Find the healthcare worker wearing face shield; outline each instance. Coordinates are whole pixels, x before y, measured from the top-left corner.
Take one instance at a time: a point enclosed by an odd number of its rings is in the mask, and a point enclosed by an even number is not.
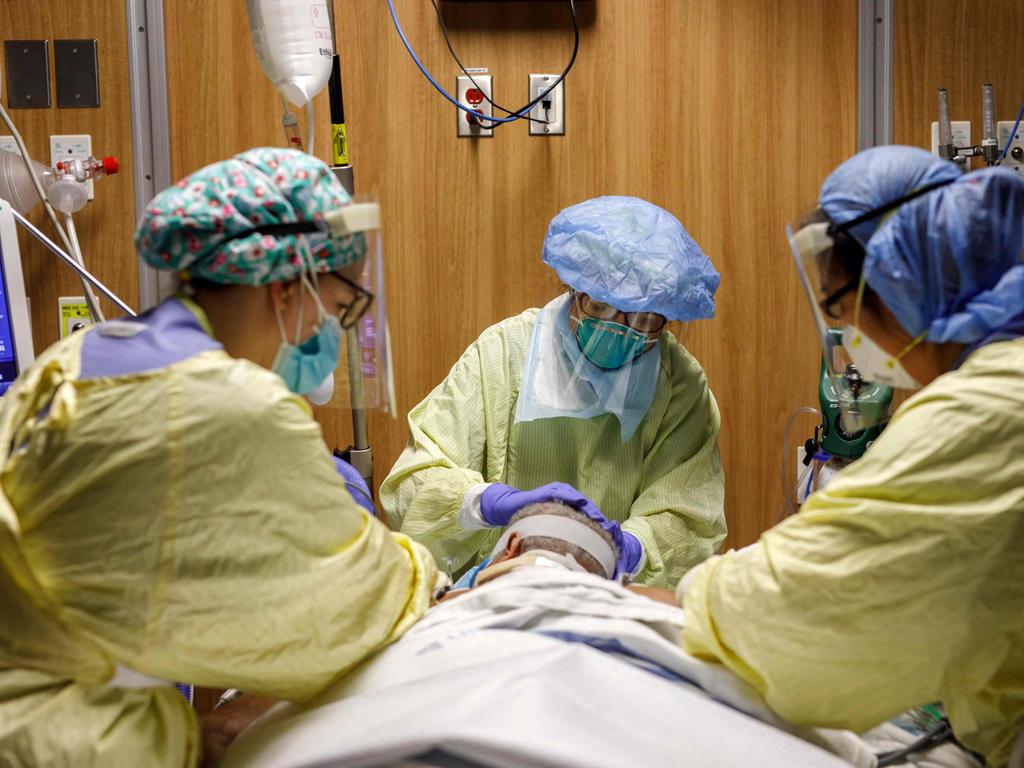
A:
[[[757,688],[777,713],[797,723],[863,731],[907,709],[936,701],[944,703],[956,737],[997,767],[1007,764],[1015,737],[1024,726],[1024,180],[998,166],[962,175],[954,165],[913,147],[885,147],[864,151],[839,167],[824,184],[818,209],[793,230],[791,241],[819,328],[842,328],[844,350],[864,376],[920,391],[903,404],[868,453],[806,502],[799,513],[763,535],[756,545],[712,559],[689,574],[678,590],[686,612],[685,648],[698,656],[720,661]]]
[[[409,413],[410,443],[381,487],[381,503],[394,528],[427,545],[443,569],[456,576],[483,561],[514,513],[533,502],[561,501],[601,521],[621,546],[617,573],[651,585],[674,586],[685,572],[715,552],[724,537],[723,476],[718,447],[720,415],[701,366],[664,327],[667,320],[687,321],[712,317],[719,274],[676,218],[663,209],[634,197],[601,197],[565,209],[551,222],[543,248],[543,259],[570,289],[541,310],[531,309],[486,330],[455,365],[446,380]]]
[[[140,256],[152,266],[184,271],[193,296],[170,299],[138,318],[115,320],[71,336],[44,352],[0,400],[0,765],[195,766],[200,759],[198,723],[193,709],[168,681],[237,688],[275,698],[305,700],[381,646],[401,635],[427,608],[437,572],[427,550],[372,520],[346,490],[302,396],[337,365],[339,326],[349,324],[367,302],[350,277],[374,234],[323,162],[291,149],[259,149],[202,169],[156,197],[145,209],[135,240]]]

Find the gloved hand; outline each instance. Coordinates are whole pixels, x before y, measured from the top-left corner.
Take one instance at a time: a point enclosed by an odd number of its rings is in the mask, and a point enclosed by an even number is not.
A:
[[[521,491],[503,483],[495,483],[486,488],[480,498],[480,513],[485,522],[493,526],[504,527],[519,510],[532,504],[553,501],[565,504],[584,514],[611,535],[620,555],[616,576],[621,572],[629,572],[622,569],[627,551],[635,564],[639,562],[642,547],[638,539],[630,534],[631,543],[627,543],[618,522],[607,519],[590,499],[568,484],[555,482],[527,491]]]
[[[504,527],[508,525],[512,517],[523,508],[532,504],[555,501],[577,509],[599,523],[608,523],[595,504],[584,495],[570,485],[559,482],[553,482],[528,491],[522,491],[502,483],[491,483],[483,492],[480,498],[480,510],[483,520],[491,526]]]
[[[621,574],[632,575],[638,568],[644,555],[644,550],[643,545],[637,536],[627,531],[622,531],[622,537],[623,541],[619,551],[620,555],[617,565],[616,577]]]

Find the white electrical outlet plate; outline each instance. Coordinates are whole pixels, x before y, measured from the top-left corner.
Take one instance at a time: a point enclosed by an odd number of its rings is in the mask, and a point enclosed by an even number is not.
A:
[[[50,139],[50,149],[51,165],[55,166],[60,160],[79,159],[86,159],[92,155],[91,137],[87,135],[52,135]],[[86,182],[89,201],[94,200],[94,183],[92,179]]]
[[[85,298],[81,296],[74,297],[59,297],[59,322],[60,338],[64,338],[74,332],[93,324]]]
[[[472,79],[464,75],[457,77],[457,100],[464,105],[487,117],[493,116],[492,105],[486,100],[492,97],[492,76],[484,74],[474,74]],[[486,128],[476,121],[466,112],[460,109],[456,109],[457,127],[457,137],[481,138],[493,136],[493,128]]]
[[[971,137],[971,125],[970,121],[951,121],[951,126],[953,137],[954,146],[959,147],[967,147],[972,146]],[[931,152],[938,155],[938,122],[932,122],[931,135]],[[962,167],[966,170],[971,170],[971,158],[967,158]]]
[[[998,146],[1001,152],[1009,144],[1005,157],[1001,165],[1011,169],[1024,176],[1024,120],[1018,125],[1016,133],[1011,137],[1011,133],[1017,121],[1000,121],[997,125]]]
[[[544,100],[531,109],[530,117],[536,120],[546,121],[546,124],[529,121],[529,135],[565,135],[565,127],[564,80],[560,82],[551,90],[552,84],[558,80],[558,75],[552,74],[530,74],[529,79],[529,93],[528,104],[551,88]],[[550,107],[545,108],[545,102],[550,99]]]
[[[0,150],[5,150],[17,154],[19,151],[17,144],[13,136],[0,136]]]

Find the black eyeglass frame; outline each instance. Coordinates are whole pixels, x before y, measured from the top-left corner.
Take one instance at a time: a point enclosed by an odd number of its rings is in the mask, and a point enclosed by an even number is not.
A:
[[[260,225],[237,233],[221,241],[220,246],[232,241],[246,238],[254,234],[273,237],[280,236],[306,234],[327,234],[326,226],[322,222],[315,220]],[[355,299],[343,310],[339,314],[338,319],[342,328],[346,330],[355,326],[371,307],[375,298],[374,294],[337,272],[330,272],[329,274],[342,281],[356,293]]]
[[[338,319],[342,329],[347,330],[355,326],[366,314],[372,305],[375,298],[374,294],[336,271],[327,273],[331,276],[340,280],[354,291],[357,296],[339,314]]]
[[[955,177],[925,185],[887,203],[841,224],[830,223],[826,233],[835,240],[840,236],[845,235],[860,247],[860,243],[849,233],[854,227],[890,212],[910,201],[955,182],[959,177]],[[818,303],[820,308],[830,319],[839,320],[843,313],[835,311],[834,306],[841,298],[859,287],[861,276],[857,275]]]
[[[621,313],[624,316],[626,325],[633,330],[647,335],[660,334],[666,326],[669,321],[664,316],[653,312],[622,312],[616,310],[617,314]],[[646,329],[635,327],[631,321],[635,315],[653,316],[660,319],[661,323],[657,328]],[[581,313],[593,319],[605,322],[610,322],[609,318],[599,317],[587,311],[579,297],[586,294],[584,292],[570,289],[570,293],[574,304]]]

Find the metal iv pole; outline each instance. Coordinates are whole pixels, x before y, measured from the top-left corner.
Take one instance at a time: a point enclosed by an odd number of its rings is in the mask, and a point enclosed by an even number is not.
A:
[[[346,330],[346,346],[352,419],[353,444],[344,451],[335,451],[338,456],[352,465],[366,481],[372,493],[373,486],[373,452],[369,443],[366,402],[358,326]],[[354,197],[354,172],[348,157],[348,149],[340,68],[340,58],[337,52],[337,35],[333,1],[327,3],[332,33],[332,45],[333,51],[332,70],[328,86],[332,128],[332,144],[333,162],[331,169],[350,195]]]

